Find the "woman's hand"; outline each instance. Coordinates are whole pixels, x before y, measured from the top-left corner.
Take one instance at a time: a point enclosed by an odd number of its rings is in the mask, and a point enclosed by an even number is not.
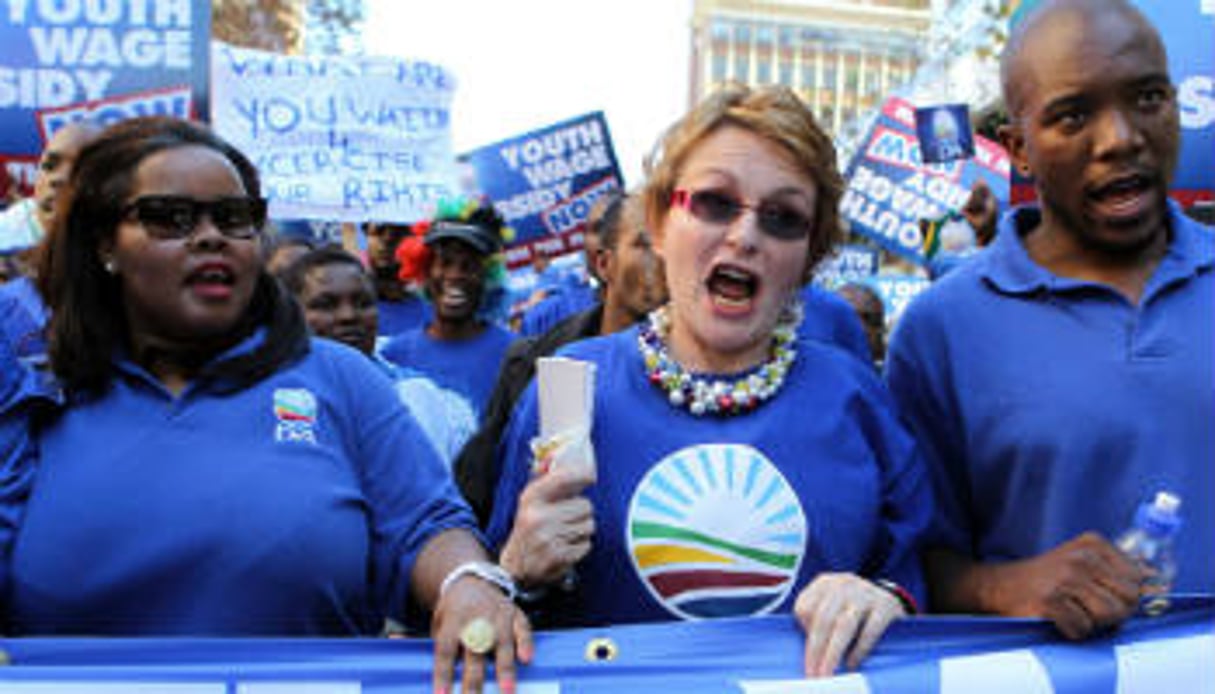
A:
[[[464,667],[461,692],[481,692],[485,680],[486,660],[493,654],[497,685],[504,694],[514,694],[516,681],[515,661],[530,663],[534,650],[531,627],[526,615],[496,586],[474,575],[466,575],[453,582],[439,599],[434,611],[431,630],[435,649],[433,681],[435,694],[447,694],[452,691],[455,661],[462,651]],[[471,622],[484,619],[492,628],[492,642],[484,653],[477,653],[462,643],[462,637]]]
[[[868,654],[891,622],[905,614],[903,606],[893,594],[864,578],[851,573],[831,573],[818,575],[798,596],[794,608],[794,615],[806,633],[804,668],[807,677],[826,677],[834,674],[846,652],[848,669],[855,669]]]
[[[590,550],[594,527],[592,504],[580,493],[594,481],[594,469],[579,465],[557,465],[532,480],[521,493],[518,508],[510,535],[500,554],[499,563],[514,579],[521,588],[532,588],[559,582]]]

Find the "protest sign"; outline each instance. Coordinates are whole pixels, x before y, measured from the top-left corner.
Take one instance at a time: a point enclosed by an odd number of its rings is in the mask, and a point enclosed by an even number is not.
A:
[[[966,104],[945,104],[928,107],[918,108],[915,113],[917,135],[923,160],[928,163],[941,163],[974,156],[973,134],[969,117],[969,110]]]
[[[260,171],[272,216],[357,222],[368,220],[410,222],[430,216],[438,200],[456,195],[456,173],[450,133],[450,105],[456,84],[450,72],[432,63],[386,57],[288,56],[230,46],[216,41],[212,55],[213,121],[218,132],[249,155]]]
[[[554,257],[579,249],[586,217],[591,207],[601,195],[622,188],[623,183],[605,118],[601,112],[594,112],[474,150],[466,155],[467,162],[473,168],[480,191],[490,198],[516,235],[506,253],[507,265],[516,267],[529,263],[536,248]]]
[[[870,238],[888,250],[921,264],[925,263],[919,220],[939,218],[962,207],[974,182],[983,178],[1001,203],[1008,201],[1009,162],[1006,152],[998,144],[979,136],[974,137],[975,158],[939,164],[925,164],[922,159],[915,128],[915,108],[902,99],[892,98],[886,102],[846,172],[847,188],[841,202],[841,212],[854,232]]]
[[[834,289],[851,282],[863,280],[877,273],[879,269],[879,253],[876,249],[857,244],[842,245],[816,269],[814,275],[814,283],[829,289]]]
[[[916,296],[930,286],[930,281],[926,278],[912,275],[894,274],[879,274],[868,278],[865,283],[873,288],[879,295],[883,302],[888,327],[895,325],[907,307]]]
[[[80,0],[12,0],[0,6],[0,145],[0,157],[12,177],[27,189],[34,176],[34,164],[47,138],[66,123],[88,116],[106,125],[136,115],[169,115],[188,117],[206,113],[207,54],[209,42],[210,3],[185,0],[161,0],[157,2],[103,2]]]

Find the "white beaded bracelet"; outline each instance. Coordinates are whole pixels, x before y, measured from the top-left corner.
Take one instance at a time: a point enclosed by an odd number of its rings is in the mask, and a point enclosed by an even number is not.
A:
[[[496,564],[484,561],[471,561],[460,564],[450,571],[441,583],[439,593],[441,598],[454,582],[467,575],[473,575],[498,587],[512,601],[518,596],[518,590],[512,577],[502,568]]]

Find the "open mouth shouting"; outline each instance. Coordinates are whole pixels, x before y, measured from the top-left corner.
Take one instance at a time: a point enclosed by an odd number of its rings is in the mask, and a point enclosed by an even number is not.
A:
[[[1089,188],[1085,194],[1091,208],[1101,217],[1114,224],[1134,223],[1151,211],[1157,202],[1156,189],[1156,181],[1151,177],[1136,173],[1121,175],[1108,179],[1097,185]]]
[[[755,273],[742,267],[727,263],[714,265],[705,282],[711,303],[718,312],[733,315],[749,313],[755,306],[762,284],[761,278]]]
[[[231,297],[236,280],[235,274],[230,266],[224,263],[216,262],[209,262],[199,266],[187,275],[186,280],[187,285],[195,295],[205,299],[226,299]]]

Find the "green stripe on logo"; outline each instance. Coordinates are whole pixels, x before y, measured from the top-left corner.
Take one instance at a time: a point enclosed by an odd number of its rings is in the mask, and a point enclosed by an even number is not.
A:
[[[793,569],[798,559],[795,554],[782,554],[746,547],[715,538],[695,531],[659,523],[639,521],[632,524],[632,532],[635,539],[675,539],[695,541],[717,548],[727,550],[757,561],[785,569]]]

